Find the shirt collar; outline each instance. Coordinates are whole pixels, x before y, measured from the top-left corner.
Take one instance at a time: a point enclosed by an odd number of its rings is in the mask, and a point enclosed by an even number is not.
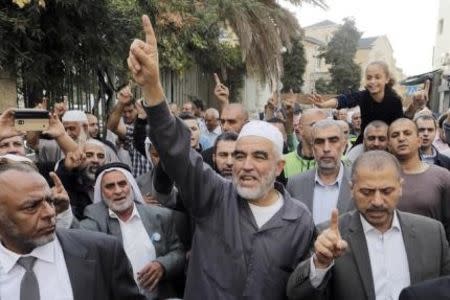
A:
[[[23,256],[25,257],[30,256],[35,257],[46,262],[53,263],[55,260],[56,235],[55,236],[54,240],[44,245],[37,247],[30,253],[26,255],[21,255],[14,252],[8,249],[0,242],[0,270],[6,274],[10,272],[12,268],[16,265],[17,261]]]
[[[431,147],[432,153],[431,155],[426,154],[421,151],[420,152],[421,157],[425,159],[430,158],[435,158],[437,156],[437,152],[434,146]]]
[[[133,202],[133,210],[131,215],[129,219],[125,222],[123,223],[127,223],[136,218],[140,219],[140,216],[136,208],[136,206]],[[113,218],[117,219],[122,222],[123,222],[117,215],[116,213],[109,208],[108,207],[108,212],[110,217]]]
[[[379,234],[379,230],[374,227],[369,223],[367,221],[360,212],[360,217],[364,233],[366,234],[370,232],[378,232]],[[401,229],[397,214],[397,213],[395,210],[391,226],[389,229],[390,230],[394,229],[399,231],[400,233],[401,231]]]
[[[219,135],[223,132],[222,131],[220,125],[219,125],[210,133],[213,133]]]
[[[336,179],[333,183],[329,184],[324,184],[320,178],[318,174],[318,170],[316,167],[315,178],[315,183],[320,185],[324,187],[328,187],[336,185],[339,187],[341,184],[343,176],[344,171],[344,167],[342,162],[340,162],[340,166],[338,175],[337,175]]]

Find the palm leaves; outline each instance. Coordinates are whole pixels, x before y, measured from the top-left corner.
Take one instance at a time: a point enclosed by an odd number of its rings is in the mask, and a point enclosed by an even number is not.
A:
[[[279,82],[282,71],[282,49],[285,47],[291,49],[291,40],[298,37],[301,33],[300,27],[294,15],[287,10],[281,7],[276,1],[270,0],[263,0],[259,1],[253,0],[210,0],[205,2],[210,7],[216,9],[220,20],[225,21],[232,29],[238,38],[243,58],[249,72],[258,75],[263,81],[268,80],[272,83]],[[325,8],[325,3],[321,0],[290,0],[289,2],[298,5],[302,3],[307,2],[318,5]]]

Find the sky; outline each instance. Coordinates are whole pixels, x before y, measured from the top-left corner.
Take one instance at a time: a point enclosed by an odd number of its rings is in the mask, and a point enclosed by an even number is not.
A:
[[[386,35],[392,46],[397,64],[407,76],[415,75],[432,70],[432,58],[436,35],[439,0],[325,0],[329,7],[327,11],[306,3],[301,6],[294,6],[284,1],[280,1],[283,6],[287,8],[297,16],[302,28],[327,19],[341,24],[344,17],[351,17],[355,18],[357,29],[363,33],[363,37]]]

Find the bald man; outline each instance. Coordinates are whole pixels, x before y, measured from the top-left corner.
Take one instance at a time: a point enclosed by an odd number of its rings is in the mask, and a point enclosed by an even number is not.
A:
[[[285,155],[286,163],[284,169],[284,174],[286,178],[299,174],[314,168],[315,166],[315,162],[312,147],[312,130],[313,126],[316,122],[327,118],[326,113],[322,110],[313,108],[304,111],[300,118],[298,127],[301,140],[296,150]]]
[[[398,206],[403,211],[419,214],[430,217],[442,222],[446,231],[448,240],[450,237],[450,173],[447,169],[434,165],[427,164],[420,159],[419,149],[421,144],[421,140],[415,123],[409,119],[402,118],[393,122],[390,126],[388,132],[388,146],[389,150],[400,162],[402,169],[402,175],[405,181],[403,193]]]

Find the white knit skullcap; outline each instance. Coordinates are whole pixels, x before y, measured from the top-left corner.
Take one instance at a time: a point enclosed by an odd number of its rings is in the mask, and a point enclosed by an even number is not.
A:
[[[90,144],[95,145],[100,147],[105,151],[106,151],[105,148],[105,144],[100,141],[93,138],[90,138],[86,140],[85,144]]]
[[[34,162],[25,156],[18,155],[12,154],[4,154],[6,155],[1,155],[0,158],[2,160],[7,160],[15,162],[23,162],[32,163]]]
[[[270,140],[274,144],[277,151],[282,155],[283,149],[283,138],[281,133],[279,129],[273,125],[265,121],[254,120],[245,124],[240,132],[239,137],[238,135],[238,140],[243,137],[250,136],[255,136],[264,138]]]
[[[65,112],[62,118],[62,121],[65,122],[75,122],[88,123],[88,120],[86,115],[83,111],[79,110],[68,110],[70,111]]]

